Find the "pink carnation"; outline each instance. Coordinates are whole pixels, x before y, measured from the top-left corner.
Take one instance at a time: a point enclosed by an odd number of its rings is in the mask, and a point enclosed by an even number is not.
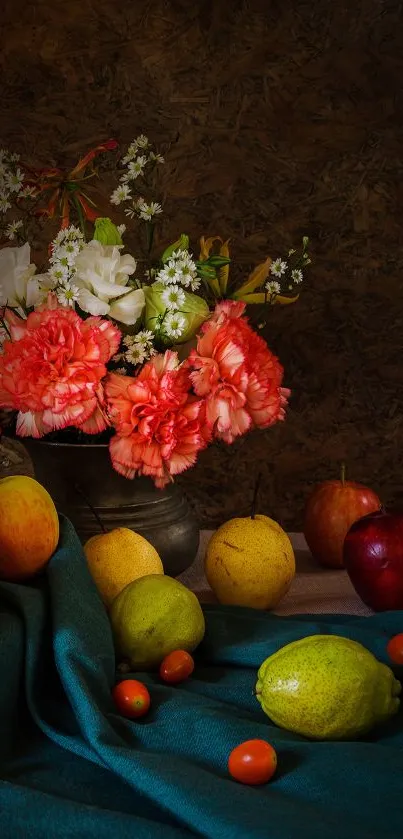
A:
[[[5,318],[11,338],[4,341],[0,361],[0,406],[18,410],[17,433],[22,436],[40,437],[53,430],[74,426],[87,433],[93,434],[104,430],[107,424],[102,408],[103,392],[101,381],[107,372],[106,364],[119,348],[120,331],[108,321],[93,316],[83,321],[71,308],[60,307],[54,308],[43,308],[30,314],[24,321],[8,310]]]
[[[110,452],[114,468],[129,479],[138,475],[151,476],[158,487],[162,487],[175,475],[194,465],[198,454],[205,444],[201,435],[199,419],[201,402],[190,395],[191,386],[188,369],[179,363],[177,354],[169,350],[162,354],[158,355],[145,364],[138,376],[130,377],[110,373],[106,381],[105,390],[111,420],[117,431],[110,443]]]
[[[252,330],[243,314],[245,309],[245,304],[233,301],[225,301],[217,306],[212,318],[203,325],[203,333],[198,341],[196,350],[192,350],[189,356],[190,377],[196,394],[205,400],[205,417],[207,434],[231,444],[235,438],[254,428],[265,428],[284,418],[287,401],[290,391],[282,387],[283,369],[278,360],[269,350],[265,341]]]

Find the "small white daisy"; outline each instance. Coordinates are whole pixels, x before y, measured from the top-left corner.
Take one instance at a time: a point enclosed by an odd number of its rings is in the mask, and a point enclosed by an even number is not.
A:
[[[141,134],[136,138],[135,143],[136,143],[138,148],[142,148],[143,149],[148,148],[149,144],[149,142],[148,137],[143,134]]]
[[[180,338],[184,330],[186,325],[186,321],[184,317],[179,313],[175,312],[169,312],[166,316],[164,320],[164,330],[167,336],[171,338],[176,339]]]
[[[134,338],[135,342],[140,344],[144,346],[149,344],[153,342],[153,333],[149,330],[143,330],[139,332],[134,336]]]
[[[161,164],[163,164],[165,161],[164,157],[160,154],[158,153],[150,152],[149,155],[149,160],[156,163]]]
[[[71,242],[67,242],[66,245],[59,247],[52,253],[51,262],[59,262],[62,266],[70,268],[74,265],[76,257],[79,251],[79,246],[75,243]]]
[[[197,278],[196,278],[192,280],[190,285],[191,289],[192,293],[193,292],[197,291],[200,287],[201,284],[199,279]]]
[[[131,199],[131,194],[129,186],[125,183],[123,183],[117,187],[112,194],[110,198],[110,202],[115,205],[119,205],[123,202]]]
[[[8,212],[6,211],[11,208],[11,203],[7,200],[7,196],[3,194],[4,195],[0,195],[0,212],[4,213]]]
[[[163,302],[166,306],[168,310],[175,311],[179,309],[184,305],[185,301],[185,294],[183,290],[180,286],[176,285],[170,285],[161,293],[161,298]]]
[[[265,289],[271,294],[279,294],[281,290],[281,287],[279,282],[275,281],[267,281],[265,285]]]
[[[69,270],[67,266],[63,266],[59,263],[54,263],[51,267],[49,271],[49,275],[51,279],[56,283],[61,283],[68,281],[69,275]]]
[[[5,232],[6,237],[10,240],[11,240],[15,239],[17,232],[22,228],[23,224],[22,220],[17,220],[19,221],[14,221],[9,224],[6,229]]]
[[[120,235],[121,235],[122,237],[126,230],[126,225],[124,224],[119,224],[121,225],[117,225],[117,229]]]
[[[301,269],[293,269],[291,272],[291,277],[294,283],[298,284],[302,282],[303,280],[303,273]]]
[[[22,185],[24,179],[24,175],[19,168],[14,172],[7,172],[5,180],[7,185],[11,192],[19,193],[21,191]]]
[[[74,308],[75,302],[78,301],[79,295],[79,289],[74,285],[68,281],[67,281],[57,289],[56,294],[59,303],[63,306],[68,306]]]
[[[129,163],[127,173],[123,176],[122,180],[127,181],[133,180],[138,178],[142,174],[144,169],[147,162],[147,158],[143,155],[140,155],[134,160]]]
[[[19,161],[20,159],[20,155],[17,153],[9,153],[8,155],[8,159],[10,163],[15,163]]]
[[[116,368],[115,373],[121,375],[127,375],[127,368],[123,367],[118,367],[120,368]]]
[[[30,186],[26,186],[21,190],[20,194],[20,198],[30,198],[36,195],[37,193],[36,189],[34,187]]]
[[[150,204],[146,204],[144,201],[139,208],[138,213],[139,213],[139,217],[146,221],[148,221],[156,215],[162,214],[162,209],[161,205],[157,202],[151,202]]]
[[[131,364],[136,365],[140,364],[144,362],[146,358],[146,353],[143,347],[139,344],[133,344],[124,354],[125,359]]]
[[[123,360],[124,358],[124,353],[117,353],[112,357],[112,361],[117,362],[119,362]]]
[[[286,271],[288,267],[287,263],[280,258],[275,259],[270,266],[270,271],[274,276],[281,277]]]
[[[164,268],[159,271],[157,275],[157,280],[165,285],[175,284],[177,285],[181,283],[181,272],[177,264],[173,259],[169,259]]]

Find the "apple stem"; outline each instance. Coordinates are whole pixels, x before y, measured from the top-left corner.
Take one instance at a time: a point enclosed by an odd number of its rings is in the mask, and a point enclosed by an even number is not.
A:
[[[107,533],[108,532],[102,521],[100,517],[86,495],[77,482],[74,486],[76,490],[82,497],[90,510],[94,516],[100,528],[103,533]]]
[[[342,462],[341,467],[341,481],[343,488],[345,484],[346,472],[346,467],[344,462]]]
[[[256,516],[256,512],[258,495],[261,481],[262,477],[262,473],[260,472],[259,472],[256,480],[254,490],[251,511],[251,519],[254,520]]]

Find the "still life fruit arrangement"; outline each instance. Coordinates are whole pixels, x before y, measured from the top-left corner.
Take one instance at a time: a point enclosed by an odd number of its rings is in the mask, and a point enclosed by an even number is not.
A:
[[[118,677],[111,694],[118,714],[134,720],[146,715],[153,703],[152,690],[131,675],[149,671],[174,688],[197,672],[197,658],[192,657],[205,636],[205,616],[197,596],[177,579],[167,576],[157,552],[142,536],[123,527],[94,536],[83,546],[87,564],[108,615],[115,646]],[[331,634],[310,635],[291,642],[265,658],[256,674],[254,696],[272,724],[311,740],[356,740],[399,712],[401,685],[393,671],[403,666],[403,632],[385,640],[385,654],[392,667],[381,662],[361,644],[349,638]],[[314,559],[348,574],[359,595],[375,610],[403,609],[402,516],[384,511],[372,490],[345,479],[344,472],[340,481],[326,481],[314,489],[306,506],[305,531]],[[256,491],[250,517],[233,519],[218,528],[208,543],[204,562],[207,579],[220,603],[259,609],[273,609],[289,589],[296,571],[292,544],[278,523],[256,512]],[[23,582],[42,572],[57,547],[59,536],[59,519],[51,497],[37,481],[24,475],[0,479],[0,579]],[[236,781],[250,785],[264,784],[275,775],[278,760],[274,746],[265,740],[257,738],[240,743],[228,753],[227,772]],[[315,516],[320,524],[315,528]]]

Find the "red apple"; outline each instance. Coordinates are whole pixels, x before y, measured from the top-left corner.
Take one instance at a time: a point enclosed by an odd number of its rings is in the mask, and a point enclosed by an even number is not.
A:
[[[380,508],[381,502],[377,495],[369,488],[361,484],[345,479],[343,466],[341,480],[327,480],[316,486],[306,504],[304,519],[304,535],[313,557],[322,565],[334,568],[343,568],[343,545],[345,537],[352,524],[361,517]]]
[[[365,604],[375,611],[396,610],[403,609],[403,513],[382,510],[368,515],[353,524],[346,537],[343,550],[345,566],[355,589]]]

